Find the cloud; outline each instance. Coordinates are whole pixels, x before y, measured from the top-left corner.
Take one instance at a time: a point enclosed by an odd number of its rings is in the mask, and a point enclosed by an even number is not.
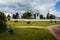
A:
[[[9,0],[0,0],[0,11],[2,11],[6,13],[10,13],[15,14],[13,13],[17,12],[21,13],[22,16],[22,13],[29,10],[30,9],[34,10],[32,11],[40,10],[40,13],[43,14],[44,14],[44,17],[46,15],[48,11],[52,12],[52,11],[56,12],[54,11],[55,9],[55,5],[57,1],[60,1],[58,0],[11,0],[13,1]]]

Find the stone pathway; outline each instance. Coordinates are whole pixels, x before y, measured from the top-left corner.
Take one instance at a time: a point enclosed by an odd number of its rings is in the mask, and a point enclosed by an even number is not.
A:
[[[52,26],[47,27],[39,26],[16,26],[16,28],[41,28],[48,29],[53,35],[57,40],[60,40],[60,25],[54,25]]]

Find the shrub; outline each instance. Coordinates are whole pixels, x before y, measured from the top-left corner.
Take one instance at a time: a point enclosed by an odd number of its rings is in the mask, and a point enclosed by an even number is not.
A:
[[[3,12],[0,12],[0,31],[4,31],[6,27],[6,20],[5,22],[6,18],[6,17]]]
[[[6,29],[6,25],[5,21],[0,21],[0,31],[4,31]]]

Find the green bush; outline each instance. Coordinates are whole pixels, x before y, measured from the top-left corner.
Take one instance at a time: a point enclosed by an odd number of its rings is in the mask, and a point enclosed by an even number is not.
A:
[[[6,18],[6,17],[3,12],[0,12],[0,31],[4,31],[6,27],[6,20],[5,22]]]
[[[0,31],[4,31],[6,27],[6,25],[5,21],[0,21]]]

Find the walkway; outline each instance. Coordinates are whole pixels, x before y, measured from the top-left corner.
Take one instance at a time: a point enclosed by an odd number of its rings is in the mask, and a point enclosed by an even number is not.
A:
[[[47,28],[54,36],[57,40],[60,40],[60,25],[55,25],[53,26],[47,27]]]
[[[60,25],[54,25],[52,26],[47,27],[39,26],[16,26],[16,28],[41,28],[48,29],[53,35],[57,40],[60,40]]]
[[[16,28],[45,28],[47,27],[37,26],[16,26]]]

